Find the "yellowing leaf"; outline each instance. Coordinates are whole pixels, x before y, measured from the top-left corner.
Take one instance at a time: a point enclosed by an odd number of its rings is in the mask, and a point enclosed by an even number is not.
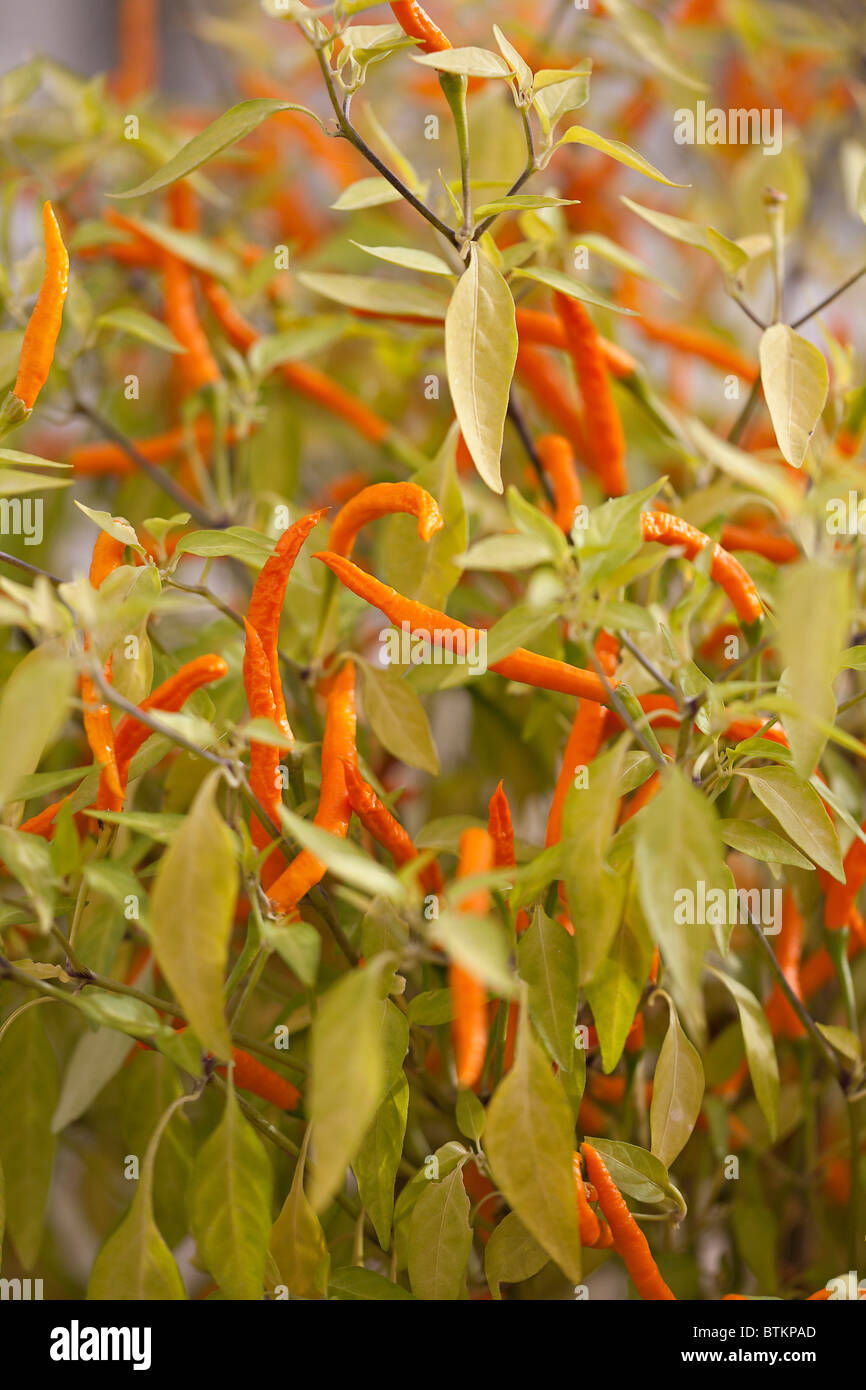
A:
[[[829,373],[826,361],[820,350],[785,324],[774,324],[763,333],[760,346],[761,381],[779,447],[786,461],[794,467],[802,466],[811,440],[826,402],[829,386]]]
[[[504,425],[517,351],[517,337],[514,302],[509,288],[501,274],[473,243],[469,264],[458,282],[449,305],[445,325],[445,347],[449,386],[456,414],[467,446],[480,476],[494,492],[502,492],[500,463]]]
[[[328,1285],[330,1258],[324,1231],[304,1191],[304,1180],[307,1146],[311,1131],[308,1127],[294,1174],[290,1190],[271,1232],[269,1250],[272,1269],[267,1283],[272,1290],[278,1282],[285,1285],[291,1297],[313,1300],[323,1298]]]
[[[524,1226],[517,1215],[511,1211],[496,1226],[487,1244],[485,1252],[485,1273],[493,1300],[501,1300],[501,1283],[518,1283],[535,1275],[549,1262],[549,1255]]]
[[[437,1182],[430,1182],[413,1208],[409,1231],[409,1274],[412,1290],[417,1298],[429,1301],[455,1301],[460,1298],[472,1244],[472,1231],[469,1221],[470,1202],[464,1186],[461,1166]]]
[[[266,1256],[270,1231],[273,1177],[270,1159],[254,1130],[242,1114],[232,1089],[228,1090],[223,1117],[196,1155],[191,1185],[190,1224],[204,1262],[227,1298],[254,1300],[262,1297]]]
[[[683,1031],[673,1003],[669,1001],[670,1023],[656,1063],[650,1114],[653,1152],[668,1169],[691,1135],[701,1108],[704,1091],[704,1073],[700,1056]]]
[[[552,1071],[549,1059],[533,1036],[525,1015],[521,1021],[515,1065],[498,1086],[489,1108],[485,1136],[485,1147],[494,1179],[521,1222],[573,1283],[581,1279],[581,1247],[579,1239],[572,1166],[574,1131],[571,1110],[561,1086]]]
[[[213,772],[201,786],[188,814],[159,865],[151,902],[153,946],[159,966],[204,1047],[222,1059],[230,1055],[230,1041],[223,1012],[222,991],[238,886],[234,839],[215,805],[219,773]]]

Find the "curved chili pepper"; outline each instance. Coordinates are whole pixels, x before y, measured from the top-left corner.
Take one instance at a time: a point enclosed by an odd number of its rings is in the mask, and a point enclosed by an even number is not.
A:
[[[345,761],[344,768],[347,794],[350,806],[364,827],[378,844],[388,851],[398,865],[403,865],[418,857],[419,852],[405,829],[378,797],[373,789],[363,778],[355,765]],[[444,886],[441,871],[436,861],[431,861],[418,876],[425,894],[440,896]]]
[[[597,1189],[599,1204],[612,1232],[614,1247],[621,1256],[640,1296],[646,1300],[674,1300],[675,1296],[662,1278],[643,1232],[635,1220],[599,1153],[591,1145],[584,1143],[581,1147],[589,1178]]]
[[[295,522],[280,537],[256,579],[247,612],[248,621],[259,635],[269,665],[271,685],[275,710],[275,721],[287,738],[292,739],[293,735],[287,717],[279,663],[278,645],[280,621],[288,581],[298,555],[305,541],[327,509],[323,509],[309,514]]]
[[[594,322],[581,302],[557,292],[554,296],[555,305],[565,331],[567,347],[571,357],[584,406],[589,461],[609,495],[618,496],[628,491],[625,463],[626,442],[620,417],[610,386],[608,371]]]
[[[575,514],[582,501],[582,492],[571,443],[563,435],[547,434],[537,439],[536,448],[542,467],[552,482],[555,500],[554,521],[567,535],[574,525]]]
[[[693,559],[708,545],[712,545],[711,575],[727,594],[739,618],[745,622],[753,622],[763,616],[763,607],[754,582],[740,563],[721,546],[712,542],[708,536],[679,517],[667,512],[649,511],[641,513],[641,525],[644,541],[682,547],[688,558]]]
[[[443,51],[452,47],[448,39],[416,0],[398,0],[390,5],[394,15],[403,30],[408,36],[420,40],[419,46],[423,52],[428,53]]]
[[[143,712],[158,710],[171,712],[180,710],[190,695],[198,689],[228,675],[228,666],[220,655],[209,653],[196,658],[185,664],[156,688],[138,707]],[[132,713],[126,713],[120,720],[115,731],[115,748],[119,770],[124,783],[132,759],[152,733],[150,727],[140,721]]]
[[[480,631],[425,605],[409,599],[362,571],[350,561],[329,552],[319,552],[314,555],[331,569],[345,586],[384,613],[395,624],[408,623],[412,630],[425,632],[433,642],[443,630],[466,633],[476,644],[480,637]],[[536,687],[573,695],[606,704],[609,698],[602,682],[594,673],[518,648],[508,656],[490,666],[491,670],[509,679]]]
[[[243,677],[250,713],[253,718],[265,718],[277,725],[277,715],[271,680],[271,667],[258,633],[246,618],[244,624],[246,636]],[[272,821],[278,828],[281,824],[280,810],[282,799],[279,783],[279,750],[273,745],[250,740],[250,786]],[[268,855],[262,866],[261,874],[264,885],[268,887],[285,867],[284,857],[276,850]],[[256,849],[262,852],[272,841],[271,835],[254,814],[250,821],[250,833]]]
[[[37,397],[49,374],[62,321],[63,307],[68,287],[69,259],[51,203],[43,204],[43,224],[46,256],[44,276],[35,305],[25,328],[16,380],[0,408],[0,424],[5,432],[24,421],[29,416]]]
[[[329,681],[326,693],[326,713],[322,752],[322,777],[318,807],[314,819],[315,824],[335,835],[345,838],[352,813],[346,789],[345,763],[357,763],[354,662],[347,660]],[[327,867],[308,850],[302,850],[268,890],[268,896],[275,907],[284,914],[293,913],[301,899],[325,874]]]
[[[576,1151],[573,1155],[573,1168],[581,1245],[588,1247],[595,1247],[601,1236],[601,1226],[595,1213],[590,1207],[583,1178],[580,1155]]]
[[[453,962],[449,965],[448,976],[453,1005],[452,1037],[458,1085],[472,1088],[480,1079],[486,1054],[488,1037],[487,992],[482,982],[463,967]],[[457,878],[464,878],[489,871],[493,866],[493,843],[488,833],[476,826],[463,831],[459,841]],[[483,915],[489,910],[490,896],[488,890],[482,889],[467,896],[460,904],[459,912]]]
[[[800,558],[800,549],[790,538],[747,527],[725,523],[722,527],[720,537],[720,545],[728,551],[741,550],[761,555],[776,564],[792,563]]]
[[[347,558],[351,554],[357,534],[364,525],[383,516],[398,513],[410,514],[417,518],[419,539],[428,543],[433,535],[442,528],[444,522],[437,502],[425,489],[412,482],[374,484],[364,488],[345,503],[334,518],[329,537],[329,551]]]
[[[641,334],[648,339],[668,346],[677,351],[702,360],[723,370],[738,376],[751,383],[759,377],[759,366],[729,344],[711,335],[686,325],[676,324],[639,314],[634,318],[634,325]]]

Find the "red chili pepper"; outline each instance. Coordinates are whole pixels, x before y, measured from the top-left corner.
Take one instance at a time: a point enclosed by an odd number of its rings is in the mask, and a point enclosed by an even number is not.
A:
[[[452,1035],[458,1085],[472,1088],[480,1079],[486,1054],[488,1035],[487,992],[482,982],[463,967],[452,961],[448,972],[454,1012]],[[493,842],[486,831],[473,826],[462,833],[459,844],[457,877],[464,878],[489,871],[493,866]],[[489,891],[482,889],[471,894],[460,903],[460,912],[483,915],[489,910]]]

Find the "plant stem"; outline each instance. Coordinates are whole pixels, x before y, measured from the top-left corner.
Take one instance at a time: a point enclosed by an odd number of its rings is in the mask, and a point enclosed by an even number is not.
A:
[[[313,43],[315,53],[339,127],[339,134],[348,141],[395,190],[432,226],[458,250],[460,239],[455,231],[444,222],[411,191],[408,187],[372,150],[347,118],[336,91],[331,70],[322,46]]]
[[[467,80],[465,76],[449,73],[439,73],[440,85],[451,110],[454,122],[460,160],[463,220],[459,235],[461,240],[472,237],[472,210],[470,172],[470,158],[467,101]]]
[[[54,586],[58,586],[64,582],[62,579],[40,568],[4,551],[0,551],[0,562],[20,570],[26,573],[45,578]]]
[[[859,280],[866,272],[866,265],[854,273],[837,288],[806,313],[798,318],[790,325],[792,329],[796,329],[820,312]]]
[[[789,1003],[806,1029],[814,1047],[841,1085],[844,1085],[844,1077],[838,1057],[817,1028],[814,1021],[790,985],[762,929],[752,916],[751,912],[747,912],[746,921],[748,928],[764,953],[773,975]]]

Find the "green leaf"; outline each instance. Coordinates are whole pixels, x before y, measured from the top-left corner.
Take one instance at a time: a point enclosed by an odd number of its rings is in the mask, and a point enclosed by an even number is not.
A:
[[[443,295],[427,286],[397,280],[339,274],[303,272],[296,276],[297,281],[311,291],[351,308],[394,316],[409,315],[443,321],[447,310],[447,302]]]
[[[57,1106],[51,1122],[52,1132],[56,1134],[84,1114],[103,1088],[120,1069],[130,1053],[131,1044],[128,1035],[108,1028],[99,1028],[94,1031],[88,1029],[78,1040],[66,1066]]]
[[[254,1129],[242,1114],[231,1086],[227,1093],[222,1118],[196,1155],[190,1190],[190,1225],[204,1263],[228,1299],[239,1300],[259,1300],[262,1296],[270,1230],[273,1177],[270,1159]]]
[[[261,533],[240,527],[229,527],[221,531],[202,530],[183,537],[179,540],[174,555],[188,553],[207,558],[229,556],[244,560],[260,568],[274,547]]]
[[[777,1059],[770,1025],[758,1000],[741,982],[713,967],[709,967],[713,975],[723,983],[733,997],[739,1015],[748,1065],[756,1098],[766,1121],[772,1141],[778,1136],[780,1084]]]
[[[608,311],[629,316],[633,315],[634,311],[607,298],[598,291],[592,289],[570,275],[553,268],[534,266],[515,268],[514,276],[529,279],[545,285],[554,290],[581,301],[604,309]]]
[[[642,155],[624,142],[608,139],[591,130],[581,126],[571,126],[557,143],[557,147],[566,144],[578,143],[589,147],[637,172],[665,185],[682,188],[688,186],[669,179]]]
[[[533,568],[550,560],[549,549],[543,540],[537,537],[512,533],[485,537],[478,541],[459,559],[464,568],[469,570],[514,571]]]
[[[721,819],[717,825],[724,844],[759,861],[774,864],[782,864],[814,871],[814,865],[787,840],[775,832],[752,821],[733,819]]]
[[[461,1133],[475,1143],[479,1141],[483,1134],[486,1121],[486,1115],[483,1106],[475,1093],[465,1087],[461,1087],[458,1092],[455,1115],[457,1126]]]
[[[700,1056],[684,1032],[672,1001],[668,999],[670,1023],[656,1063],[650,1112],[652,1151],[668,1169],[690,1138],[700,1112],[705,1087],[704,1072]]]
[[[538,70],[533,78],[533,104],[539,118],[546,137],[563,117],[585,105],[589,98],[592,60],[586,59],[571,69]]]
[[[548,1056],[533,1037],[528,1020],[522,1010],[515,1065],[498,1086],[489,1107],[485,1138],[485,1147],[494,1180],[525,1227],[574,1284],[581,1280],[581,1247],[579,1239],[572,1166],[574,1131],[571,1110],[560,1083],[553,1074]]]
[[[533,82],[533,75],[532,70],[517,50],[504,35],[498,25],[493,24],[493,33],[498,46],[509,67],[517,77],[521,93],[528,94],[531,90]]]
[[[412,54],[413,61],[421,65],[432,67],[438,71],[488,79],[511,76],[511,69],[505,59],[489,50],[476,47],[451,48],[426,54]]]
[[[270,1236],[268,1287],[273,1290],[277,1283],[285,1285],[291,1297],[314,1300],[323,1298],[328,1283],[330,1260],[325,1234],[304,1190],[307,1145],[310,1133],[308,1128],[295,1169],[291,1187]]]
[[[129,219],[130,227],[139,229],[145,239],[167,250],[173,255],[189,265],[222,279],[231,281],[237,276],[239,269],[237,258],[203,236],[185,231],[162,222],[141,217]],[[116,241],[116,231],[111,238]]]
[[[538,907],[527,930],[518,939],[518,972],[529,988],[528,998],[530,1017],[551,1056],[564,1071],[571,1071],[574,1058],[574,1025],[577,1008],[577,968],[574,940],[563,927]]]
[[[509,968],[509,945],[503,926],[492,917],[482,917],[447,909],[432,924],[431,939],[446,952],[450,959],[484,982],[496,993],[508,997],[512,992],[513,987]]]
[[[96,1257],[87,1288],[87,1300],[107,1301],[183,1301],[186,1295],[182,1279],[174,1259],[154,1220],[153,1207],[153,1186],[155,1161],[161,1137],[179,1107],[176,1101],[166,1111],[150,1139],[135,1194],[126,1215]]]
[[[0,447],[0,462],[8,463],[15,467],[25,468],[35,466],[42,468],[57,469],[69,469],[73,466],[68,463],[49,460],[41,456]]]
[[[31,651],[20,661],[5,682],[0,698],[0,747],[4,751],[0,763],[0,806],[5,805],[21,779],[34,772],[45,748],[52,743],[65,719],[75,680],[75,665],[47,644]]]
[[[328,1292],[329,1298],[341,1301],[382,1301],[405,1300],[414,1301],[413,1295],[403,1288],[371,1270],[361,1267],[346,1266],[334,1272],[331,1279]]]
[[[447,312],[445,326],[445,351],[449,385],[453,403],[463,436],[480,476],[494,492],[502,492],[500,465],[504,425],[517,351],[517,337],[514,302],[509,287],[500,273],[473,243],[467,268],[455,287]]]
[[[388,1251],[390,1244],[395,1195],[395,1184],[402,1154],[408,1114],[409,1085],[402,1070],[382,1102],[352,1164],[362,1203],[373,1225],[382,1250]]]
[[[439,761],[425,710],[416,691],[404,681],[365,662],[361,668],[363,675],[364,710],[373,732],[386,749],[402,762],[437,776],[440,769]]]
[[[626,880],[611,869],[606,860],[614,831],[621,793],[620,780],[625,760],[626,740],[622,738],[610,752],[593,761],[591,769],[572,768],[572,785],[568,792],[563,813],[561,844],[565,889],[575,936],[579,982],[585,984],[593,977],[611,947],[620,922],[626,890]]]
[[[622,1192],[646,1204],[654,1205],[670,1201],[685,1215],[686,1207],[683,1197],[670,1180],[663,1164],[655,1155],[638,1146],[623,1142],[594,1138],[591,1143],[602,1155],[613,1179]]]
[[[707,90],[706,84],[680,63],[671,51],[664,26],[653,14],[627,0],[612,0],[606,6],[607,12],[613,20],[620,37],[629,46],[652,67],[665,76],[694,90],[703,91]]]
[[[222,1006],[222,993],[238,888],[235,841],[215,805],[220,772],[215,771],[203,782],[183,824],[159,864],[151,902],[152,941],[158,964],[203,1046],[220,1058],[229,1057],[230,1041]]]
[[[455,271],[441,257],[417,248],[391,245],[381,245],[373,246],[354,241],[351,243],[374,257],[389,263],[397,264],[404,268],[439,276],[453,277]]]
[[[164,324],[146,313],[131,307],[122,306],[98,316],[93,327],[97,329],[105,329],[118,331],[174,354],[183,353],[187,351]]]
[[[51,1117],[56,1105],[59,1091],[58,1068],[53,1049],[44,1029],[40,1001],[32,1001],[5,1019],[0,1044],[0,1109],[3,1119],[0,1129],[0,1163],[5,1175],[7,1218],[7,1230],[21,1264],[28,1271],[35,1266],[42,1243],[44,1221],[51,1181],[56,1140],[51,1128]]]
[[[635,842],[635,867],[641,907],[673,979],[675,995],[692,1034],[702,1040],[705,1030],[704,1008],[700,985],[705,950],[709,943],[709,928],[703,923],[676,922],[674,912],[678,891],[697,893],[699,881],[709,890],[729,887],[729,875],[725,865],[715,812],[705,798],[677,768],[666,772],[660,791],[643,811]]]
[[[748,261],[748,255],[741,247],[712,228],[702,228],[686,220],[640,205],[625,195],[621,195],[621,200],[628,208],[662,233],[681,243],[692,246],[709,254],[726,274],[735,275]]]
[[[606,576],[612,574],[640,550],[642,542],[640,515],[646,503],[656,495],[661,484],[660,480],[650,487],[626,497],[611,499],[591,512],[588,525],[574,532],[581,574],[586,584],[596,583]]]
[[[785,460],[793,467],[801,467],[826,402],[829,388],[829,373],[826,361],[820,350],[785,324],[774,324],[763,332],[760,347],[761,381],[779,447]]]
[[[387,1083],[382,1005],[382,972],[386,957],[379,957],[363,969],[341,977],[320,999],[311,1034],[310,1119],[314,1127],[315,1165],[311,1187],[311,1200],[314,1210],[320,1212],[343,1184],[347,1167],[353,1161],[380,1103]]]
[[[405,887],[394,873],[372,860],[355,844],[329,832],[281,806],[280,811],[283,824],[292,837],[324,863],[328,870],[347,883],[373,896],[381,895],[397,902],[405,898]]]
[[[116,199],[124,199],[141,197],[169,186],[204,164],[221,152],[244,138],[270,116],[280,111],[293,110],[307,115],[323,129],[322,123],[313,112],[298,104],[267,98],[256,98],[239,103],[224,113],[190,140],[160,169],[133,188],[110,196]]]
[[[501,1300],[501,1284],[519,1283],[534,1276],[549,1262],[549,1255],[524,1226],[514,1212],[507,1214],[494,1230],[485,1248],[485,1273],[493,1300]]]
[[[457,1301],[465,1288],[465,1272],[472,1246],[472,1231],[469,1221],[470,1202],[463,1183],[462,1166],[437,1182],[430,1182],[413,1209],[409,1231],[409,1277],[412,1290],[417,1298],[429,1301]]]
[[[817,792],[790,767],[773,766],[757,769],[737,769],[737,775],[745,776],[756,796],[771,813],[796,846],[840,882],[845,881],[837,832]]]
[[[453,1000],[449,989],[439,989],[420,992],[409,1002],[408,1013],[410,1025],[417,1026],[440,1026],[451,1021],[454,1016]]]
[[[354,211],[386,204],[400,200],[400,194],[387,179],[381,176],[375,175],[360,179],[348,186],[331,205],[332,210],[345,211]]]
[[[320,963],[322,940],[316,929],[307,923],[301,921],[293,923],[289,922],[278,925],[264,922],[263,941],[278,953],[284,962],[297,976],[303,985],[310,989],[315,987]]]
[[[652,958],[652,942],[633,890],[627,901],[627,906],[608,951],[586,986],[586,993],[597,1029],[604,1071],[611,1072],[620,1059],[628,1033],[633,1023]]]
[[[28,900],[35,910],[40,928],[43,933],[49,932],[53,924],[55,893],[57,882],[52,864],[50,848],[42,839],[27,832],[19,832],[0,824],[0,860],[9,872],[23,887]]]
[[[795,770],[804,778],[808,778],[820,760],[826,741],[824,729],[835,722],[836,704],[833,685],[847,640],[851,619],[848,575],[840,568],[811,558],[808,562],[784,566],[780,572],[777,605],[780,650],[785,668],[779,690],[795,702],[799,714],[785,718],[785,729],[792,752]]]
[[[251,371],[264,378],[278,366],[287,361],[305,360],[315,353],[329,346],[341,337],[344,331],[344,323],[334,317],[295,327],[279,333],[262,335],[249,348],[248,359]]]
[[[456,438],[457,427],[455,423],[435,458],[414,474],[411,481],[424,488],[438,501],[444,524],[426,544],[419,542],[413,517],[395,514],[386,519],[382,548],[382,572],[385,580],[404,594],[437,609],[444,609],[450,594],[460,578],[461,571],[454,558],[465,550],[468,532],[467,519],[455,468]]]
[[[832,1047],[850,1062],[859,1063],[861,1059],[862,1053],[859,1037],[848,1028],[824,1024],[819,1022],[815,1025]]]

